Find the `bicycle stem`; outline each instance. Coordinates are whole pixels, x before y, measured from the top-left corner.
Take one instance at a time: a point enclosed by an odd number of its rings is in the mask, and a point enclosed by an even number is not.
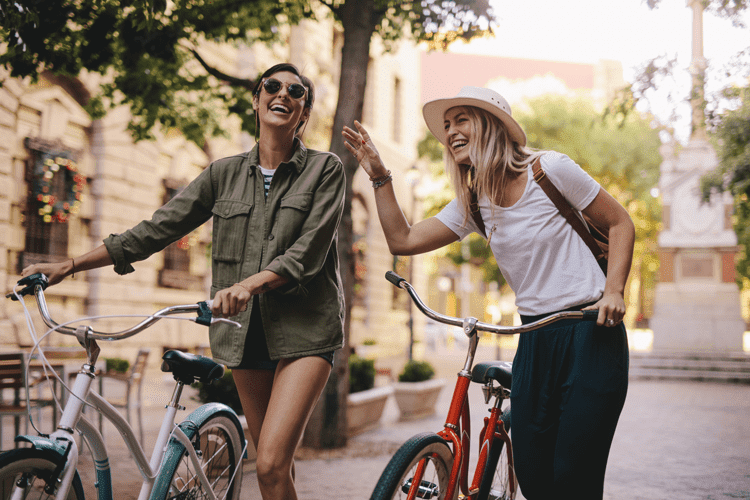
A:
[[[469,338],[469,348],[467,352],[467,355],[463,369],[459,372],[459,376],[471,378],[471,372],[478,344],[479,335],[476,329],[476,325],[478,321],[476,317],[464,318],[462,327],[464,332]]]

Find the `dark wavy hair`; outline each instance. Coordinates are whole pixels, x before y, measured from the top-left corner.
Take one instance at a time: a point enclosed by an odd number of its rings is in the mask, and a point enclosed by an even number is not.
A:
[[[307,89],[307,94],[305,100],[305,108],[312,109],[315,97],[315,90],[314,85],[311,79],[301,73],[295,65],[290,63],[279,63],[267,69],[261,76],[256,83],[253,89],[253,96],[258,96],[261,91],[261,85],[263,81],[278,72],[289,72],[299,77],[302,83]],[[295,132],[296,137],[301,137],[304,132],[306,121],[301,121]],[[256,110],[256,140],[259,135],[259,118]]]

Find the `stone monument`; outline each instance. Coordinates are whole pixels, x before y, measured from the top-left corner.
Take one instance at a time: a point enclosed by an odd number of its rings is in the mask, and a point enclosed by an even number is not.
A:
[[[693,79],[691,98],[692,113],[691,136],[687,145],[676,156],[671,146],[665,145],[661,150],[663,158],[659,186],[663,201],[663,227],[658,239],[660,262],[659,278],[655,288],[654,314],[649,323],[654,333],[653,351],[692,352],[731,352],[742,351],[742,340],[745,324],[741,314],[739,289],[735,281],[735,256],[738,250],[737,239],[732,227],[732,197],[727,194],[713,196],[710,203],[702,203],[699,187],[701,176],[718,166],[716,153],[706,137],[704,109],[704,90],[703,85],[706,63],[703,56],[702,27],[703,6],[701,0],[688,0],[688,4],[693,10],[693,35],[691,72]]]

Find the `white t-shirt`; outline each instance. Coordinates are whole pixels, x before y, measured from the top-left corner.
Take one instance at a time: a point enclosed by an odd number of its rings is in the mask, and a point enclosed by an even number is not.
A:
[[[606,279],[590,250],[534,179],[530,166],[525,191],[519,200],[511,207],[492,206],[486,195],[478,203],[487,234],[491,233],[490,246],[504,277],[516,295],[516,304],[519,314],[531,316],[553,312],[599,299],[603,293]],[[600,189],[600,185],[567,156],[556,152],[547,152],[541,158],[541,165],[552,182],[575,209],[583,210],[593,201]],[[464,224],[464,211],[455,198],[436,217],[461,239],[479,230],[471,216]]]

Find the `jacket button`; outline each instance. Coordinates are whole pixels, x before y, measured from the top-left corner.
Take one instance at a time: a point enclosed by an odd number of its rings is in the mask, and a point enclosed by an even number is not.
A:
[[[272,234],[271,233],[268,237],[268,240],[272,240],[274,239],[274,235]]]

